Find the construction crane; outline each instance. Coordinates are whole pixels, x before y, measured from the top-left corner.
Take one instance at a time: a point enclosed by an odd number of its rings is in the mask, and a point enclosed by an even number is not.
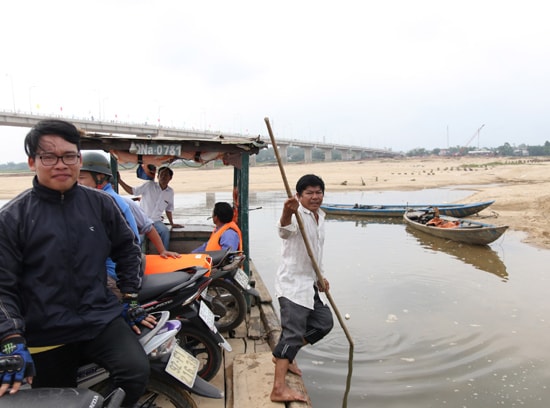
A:
[[[482,124],[477,130],[468,140],[462,147],[461,149],[461,153],[464,153],[475,137],[477,136],[478,140],[478,149],[479,147],[479,135],[481,130],[485,125],[486,124]]]

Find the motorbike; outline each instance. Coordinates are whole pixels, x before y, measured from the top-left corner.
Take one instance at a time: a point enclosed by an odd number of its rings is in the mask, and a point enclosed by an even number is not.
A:
[[[15,394],[6,393],[0,400],[0,407],[5,408],[22,408],[38,406],[45,408],[57,408],[61,406],[68,408],[83,408],[87,407],[104,408],[119,408],[124,400],[125,392],[120,388],[116,388],[106,398],[94,391],[88,389],[74,388],[49,388],[31,389],[28,384],[24,384],[20,390]],[[22,357],[18,355],[11,355],[0,356],[0,373],[11,372],[15,372],[21,370],[24,365],[24,361]]]
[[[186,350],[199,360],[198,376],[207,381],[212,379],[220,369],[222,361],[222,348],[229,352],[233,350],[215,325],[215,316],[201,296],[211,282],[210,269],[194,266],[172,272],[145,274],[139,296],[140,303],[145,310],[150,313],[160,309],[169,311],[172,317],[177,319],[183,324],[177,336],[180,346]]]
[[[0,398],[0,408],[25,408],[39,406],[42,408],[57,408],[61,407],[68,408],[120,408],[124,398],[125,394],[123,390],[118,388],[105,398],[98,393],[88,389],[72,388],[45,388],[35,389],[28,388],[19,390],[15,395],[7,394]],[[13,361],[5,365],[4,357],[0,357],[0,371],[4,369],[11,370],[10,366]]]
[[[211,384],[196,375],[199,363],[196,359],[177,345],[176,336],[182,324],[177,320],[169,320],[171,314],[166,311],[154,313],[158,323],[153,329],[143,328],[139,340],[150,360],[151,373],[146,391],[139,401],[137,407],[153,407],[160,403],[163,407],[172,406],[176,408],[196,408],[190,393],[210,398],[223,398],[223,393]],[[109,373],[102,367],[94,363],[89,363],[78,368],[77,375],[78,388],[43,388],[31,389],[28,384],[23,385],[21,390],[13,395],[8,394],[0,398],[0,407],[13,408],[35,406],[39,405],[43,408],[57,407],[74,408],[94,407],[119,408],[126,394],[119,387],[113,390],[109,380]],[[0,356],[0,371],[17,371],[23,367],[23,358],[16,356]]]
[[[246,294],[254,300],[259,299],[259,293],[254,287],[248,276],[241,267],[246,255],[239,251],[219,250],[193,254],[183,254],[180,258],[172,259],[164,259],[156,255],[146,255],[144,275],[152,275],[160,273],[177,271],[191,273],[197,267],[210,269],[210,275],[212,279],[207,290],[202,293],[202,299],[213,312],[215,317],[215,325],[218,331],[224,333],[230,333],[242,323],[246,317],[247,309],[247,303]]]
[[[216,316],[216,326],[220,332],[231,332],[243,322],[246,316],[248,306],[245,295],[249,295],[253,300],[259,299],[260,294],[253,286],[247,274],[242,270],[241,266],[246,256],[241,251],[220,250],[218,251],[205,251],[204,253],[210,256],[212,260],[211,276],[213,280],[208,287],[207,291],[203,296],[206,302],[211,306],[212,310]]]
[[[223,393],[205,380],[197,376],[199,361],[177,344],[176,337],[182,325],[179,320],[170,320],[170,312],[164,311],[151,313],[157,318],[157,324],[153,329],[142,328],[139,340],[149,358],[151,371],[149,381],[145,392],[138,402],[139,407],[151,407],[160,404],[165,407],[190,408],[197,407],[190,394],[191,393],[210,398],[223,399]],[[108,393],[112,387],[109,380],[109,373],[102,367],[94,363],[90,363],[79,367],[77,374],[78,388],[87,388],[104,395]]]

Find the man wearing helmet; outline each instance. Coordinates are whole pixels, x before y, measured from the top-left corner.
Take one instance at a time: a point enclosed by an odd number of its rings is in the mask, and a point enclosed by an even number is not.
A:
[[[139,234],[137,225],[134,217],[129,205],[113,188],[110,181],[113,175],[110,166],[109,159],[101,153],[97,152],[86,152],[82,154],[82,166],[80,170],[80,174],[78,180],[79,184],[84,185],[88,187],[101,189],[112,196],[132,229],[139,240]]]
[[[114,198],[122,213],[137,236],[146,235],[155,246],[160,256],[164,258],[171,257],[176,258],[180,256],[177,252],[168,251],[163,244],[158,232],[153,227],[153,222],[143,211],[139,206],[119,195],[113,188],[110,182],[112,175],[109,159],[101,153],[97,152],[85,152],[82,156],[82,166],[79,177],[78,182],[82,185],[103,190]],[[114,268],[108,265],[108,272],[111,277],[115,279]]]
[[[89,187],[103,190],[113,198],[121,211],[128,224],[131,228],[138,240],[140,238],[136,222],[128,203],[114,191],[110,182],[112,175],[109,160],[102,153],[96,152],[86,152],[82,154],[82,165],[78,179],[79,184]],[[117,276],[115,271],[116,265],[109,257],[106,262],[107,272],[110,278],[116,282]]]

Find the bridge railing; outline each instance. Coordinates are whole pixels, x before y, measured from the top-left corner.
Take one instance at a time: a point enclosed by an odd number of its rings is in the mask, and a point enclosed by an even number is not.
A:
[[[148,135],[154,136],[161,134],[165,136],[187,138],[243,138],[252,136],[235,133],[192,129],[186,129],[143,123],[133,123],[116,120],[108,121],[97,120],[93,117],[83,118],[58,115],[41,115],[24,112],[0,111],[0,126],[31,127],[41,120],[54,117],[69,121],[89,132],[117,134]],[[306,161],[311,161],[311,149],[318,149],[328,152],[335,150],[345,152],[346,159],[350,159],[354,151],[360,158],[367,157],[394,157],[403,155],[390,150],[378,149],[354,145],[337,144],[314,141],[309,141],[293,139],[278,138],[276,143],[285,151],[290,147],[304,148]],[[257,137],[268,145],[271,145],[269,137],[258,135]]]

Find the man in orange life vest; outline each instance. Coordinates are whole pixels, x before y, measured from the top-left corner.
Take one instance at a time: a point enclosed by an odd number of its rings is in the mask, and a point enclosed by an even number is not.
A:
[[[242,249],[242,235],[238,226],[233,220],[234,213],[231,205],[226,202],[217,202],[214,207],[212,217],[213,221],[216,226],[208,241],[191,252],[198,253],[206,251],[224,250],[241,251]]]

